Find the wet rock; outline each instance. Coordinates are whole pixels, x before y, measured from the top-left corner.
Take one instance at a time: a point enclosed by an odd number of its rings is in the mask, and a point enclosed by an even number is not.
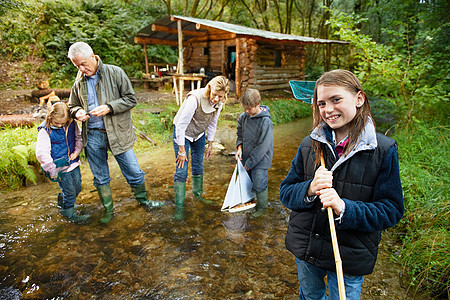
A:
[[[0,289],[0,300],[18,300],[22,299],[22,294],[20,291],[20,290],[10,287],[8,288]]]

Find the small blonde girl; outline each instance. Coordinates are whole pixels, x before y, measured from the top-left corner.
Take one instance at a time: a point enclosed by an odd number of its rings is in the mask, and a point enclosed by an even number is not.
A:
[[[70,221],[77,222],[85,221],[90,215],[78,215],[74,207],[76,199],[81,190],[81,179],[79,155],[82,149],[82,145],[81,132],[78,126],[70,117],[67,105],[63,102],[57,102],[51,106],[44,122],[38,126],[38,134],[36,148],[36,156],[41,165],[42,171],[53,181],[58,182],[61,192],[58,196],[58,200],[62,215]]]

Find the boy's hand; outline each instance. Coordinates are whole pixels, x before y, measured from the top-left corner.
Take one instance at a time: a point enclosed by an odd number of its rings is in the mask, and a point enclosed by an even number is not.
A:
[[[307,196],[311,197],[317,194],[318,191],[332,187],[332,181],[333,179],[332,172],[327,170],[325,167],[321,166],[316,170],[314,178],[310,185],[308,189]]]
[[[238,160],[242,160],[242,147],[243,146],[239,145],[235,154],[235,159]]]
[[[72,153],[71,155],[70,153],[69,160],[71,160],[72,161],[76,159],[78,156],[76,153]]]
[[[344,205],[344,202],[339,196],[334,188],[328,188],[319,191],[315,194],[319,195],[319,199],[320,198],[324,208],[326,208],[331,207],[334,211],[336,215],[340,215],[341,212]]]

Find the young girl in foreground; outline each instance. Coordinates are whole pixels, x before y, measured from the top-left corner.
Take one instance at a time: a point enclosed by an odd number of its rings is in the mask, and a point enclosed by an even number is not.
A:
[[[81,175],[79,166],[80,162],[78,157],[82,149],[82,145],[81,132],[77,124],[70,119],[67,105],[62,102],[58,102],[51,107],[44,122],[38,128],[38,134],[36,148],[36,157],[46,175],[53,181],[57,181],[62,192],[61,214],[69,220],[75,222],[80,222],[87,219],[90,215],[78,215],[74,208],[76,198],[81,190]]]
[[[381,231],[398,223],[404,212],[404,206],[399,171],[397,145],[395,141],[375,131],[375,124],[371,114],[368,100],[357,77],[351,72],[344,70],[334,70],[323,74],[316,82],[313,101],[314,130],[310,135],[303,139],[286,178],[282,181],[280,189],[280,200],[288,208],[292,210],[286,237],[286,248],[295,255],[300,286],[299,299],[326,299],[326,286],[323,277],[328,276],[329,299],[339,299],[335,263],[326,208],[331,207],[334,211],[336,231],[343,268],[346,295],[348,299],[360,299],[361,287],[365,275],[372,272],[376,261]],[[325,168],[319,165],[322,154],[325,161]]]

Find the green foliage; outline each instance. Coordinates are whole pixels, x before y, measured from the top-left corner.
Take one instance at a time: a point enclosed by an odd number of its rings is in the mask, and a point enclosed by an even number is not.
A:
[[[395,115],[402,125],[412,126],[428,118],[435,112],[439,112],[438,117],[447,118],[449,94],[448,83],[448,70],[438,75],[434,73],[436,65],[441,63],[431,56],[427,56],[425,49],[428,45],[427,39],[423,39],[423,46],[419,49],[408,40],[408,31],[406,26],[400,26],[398,31],[389,32],[393,36],[392,40],[397,42],[389,45],[375,43],[371,37],[360,33],[356,25],[365,20],[354,14],[350,15],[338,14],[331,18],[331,26],[336,29],[341,39],[349,41],[354,48],[354,71],[362,82],[366,91],[393,104],[395,108]],[[449,64],[446,60],[443,64]]]
[[[7,1],[4,7],[2,3],[2,8],[0,12],[0,44],[1,42],[0,55],[14,61],[20,60],[34,54],[36,49],[33,45],[36,41],[36,36],[38,29],[34,26],[30,26],[30,22],[36,22],[37,14],[37,8],[33,6],[29,6],[17,1]]]
[[[134,44],[133,39],[138,30],[154,21],[154,16],[164,15],[163,5],[142,0],[130,2],[125,0],[103,1],[86,0],[78,2],[74,1],[58,0],[17,2],[6,7],[4,15],[0,14],[1,54],[11,60],[21,60],[33,54],[45,59],[40,71],[51,75],[52,86],[70,86],[76,74],[76,69],[67,57],[67,51],[70,45],[77,41],[83,41],[89,43],[96,54],[100,56],[104,63],[119,65],[131,76],[143,70],[144,54],[142,50],[142,46]],[[155,57],[162,62],[176,62],[177,50],[166,46],[149,46],[150,57]]]
[[[432,123],[418,125],[413,132],[403,129],[394,136],[399,145],[400,167],[404,196],[406,215],[397,228],[405,233],[401,255],[402,263],[411,276],[411,286],[415,288],[430,291],[436,295],[446,292],[450,283],[449,278],[450,259],[448,255],[450,222],[450,204],[448,195],[450,161],[449,163],[450,151],[448,145],[450,127]]]
[[[7,128],[0,131],[0,190],[20,188],[22,186],[24,178],[36,183],[36,175],[29,167],[30,165],[37,166],[39,165],[35,156],[35,142],[37,135],[36,127],[32,128]]]
[[[297,100],[291,99],[270,99],[268,100],[262,101],[262,104],[269,106],[270,110],[271,117],[273,124],[279,124],[288,123],[296,119],[306,117],[312,114],[311,105]]]

